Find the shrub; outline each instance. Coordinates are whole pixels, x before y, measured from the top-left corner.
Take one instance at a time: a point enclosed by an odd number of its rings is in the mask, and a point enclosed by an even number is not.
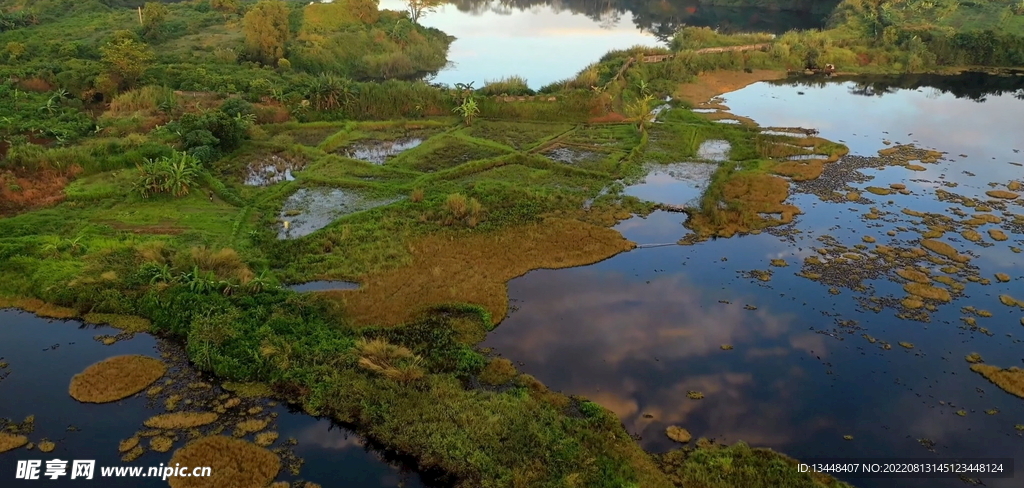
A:
[[[487,96],[508,95],[533,95],[535,92],[529,88],[527,80],[519,76],[511,76],[493,81],[487,81],[484,86],[478,91],[483,95]]]
[[[201,170],[198,160],[189,154],[177,152],[171,156],[148,160],[139,166],[140,174],[134,190],[144,197],[148,197],[155,193],[169,193],[176,197],[186,196],[195,185]]]

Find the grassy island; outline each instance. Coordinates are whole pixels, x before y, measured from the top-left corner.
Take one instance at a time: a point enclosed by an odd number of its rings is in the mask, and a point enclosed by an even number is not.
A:
[[[722,109],[710,97],[751,82],[833,64],[839,72],[882,73],[1024,65],[1024,7],[1007,2],[843,1],[823,31],[727,35],[696,27],[677,31],[667,48],[638,47],[610,53],[571,79],[534,91],[517,78],[481,86],[440,87],[415,80],[445,65],[450,36],[417,24],[407,13],[380,10],[373,0],[338,0],[329,4],[281,1],[199,0],[165,3],[124,0],[0,0],[0,307],[18,307],[51,317],[100,317],[184,343],[193,365],[226,381],[262,384],[307,411],[353,425],[360,433],[465,487],[841,487],[837,480],[796,473],[793,460],[767,450],[707,441],[655,456],[642,450],[610,411],[584,398],[562,395],[476,347],[508,311],[506,282],[533,269],[580,266],[608,258],[635,246],[609,227],[630,215],[652,212],[653,205],[622,194],[623,184],[643,175],[645,165],[693,159],[702,141],[725,140],[732,146],[698,206],[687,209],[692,240],[754,232],[789,221],[800,209],[786,203],[789,180],[813,179],[848,149],[795,128],[764,129],[747,119],[723,125],[728,112],[697,113],[692,108]],[[358,282],[356,288],[299,294],[286,285],[319,280]]]

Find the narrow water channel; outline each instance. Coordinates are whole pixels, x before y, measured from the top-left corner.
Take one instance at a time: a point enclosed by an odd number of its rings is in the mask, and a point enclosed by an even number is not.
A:
[[[12,487],[45,485],[63,487],[167,487],[167,482],[157,478],[102,478],[98,475],[92,480],[70,479],[14,480],[17,462],[25,460],[96,460],[97,470],[103,466],[156,466],[168,462],[173,451],[162,453],[147,449],[141,457],[128,463],[121,461],[119,442],[147,429],[142,424],[147,418],[167,412],[164,399],[152,399],[144,393],[110,404],[83,404],[68,395],[69,380],[88,366],[108,357],[127,354],[139,354],[156,357],[175,348],[145,333],[107,346],[96,340],[94,336],[118,333],[109,327],[96,327],[76,321],[56,321],[13,310],[0,310],[0,362],[8,365],[0,371],[0,417],[19,422],[34,415],[34,429],[27,437],[35,444],[44,439],[54,442],[57,448],[48,453],[20,448],[0,454],[1,487]],[[271,428],[280,435],[270,450],[287,446],[286,465],[278,479],[284,481],[306,480],[326,488],[411,488],[427,486],[409,466],[374,449],[361,437],[327,419],[317,419],[266,400],[256,400],[273,419]],[[217,385],[214,393],[222,393]],[[183,371],[186,376],[196,373]]]

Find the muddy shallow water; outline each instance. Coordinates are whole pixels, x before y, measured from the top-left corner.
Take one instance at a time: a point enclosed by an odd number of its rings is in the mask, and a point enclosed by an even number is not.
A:
[[[943,159],[916,172],[902,166],[861,169],[857,181],[835,183],[860,193],[856,201],[823,201],[812,185],[794,188],[790,201],[805,211],[791,225],[764,233],[691,245],[638,249],[584,268],[534,271],[509,283],[511,313],[484,343],[551,387],[590,398],[615,411],[646,448],[661,452],[675,445],[663,434],[668,425],[681,425],[697,436],[771,447],[798,458],[829,457],[1011,457],[1024,467],[1024,436],[1014,426],[1024,423],[1024,399],[1011,395],[970,370],[965,355],[974,352],[998,367],[1023,366],[1024,310],[1000,304],[999,295],[1024,296],[1024,255],[1011,250],[1024,247],[1024,229],[1008,224],[1005,215],[1024,214],[1020,202],[991,202],[993,215],[1003,216],[1007,241],[993,241],[986,232],[993,224],[977,227],[983,242],[972,243],[953,230],[938,238],[971,255],[978,276],[991,280],[989,285],[963,281],[964,292],[928,314],[928,321],[898,319],[902,286],[886,277],[864,278],[862,290],[797,275],[805,259],[836,242],[864,256],[867,242],[913,248],[927,227],[901,209],[955,216],[951,207],[970,216],[980,211],[937,197],[937,189],[989,202],[986,192],[1024,176],[1024,169],[1009,162],[1024,162],[1019,134],[1024,133],[1024,101],[1009,94],[990,94],[983,103],[916,87],[875,97],[861,96],[864,87],[845,81],[820,87],[757,84],[723,97],[734,114],[751,117],[763,126],[818,128],[824,138],[847,141],[853,155],[876,156],[878,150],[912,142],[949,153]],[[674,242],[687,233],[684,214],[661,212],[624,221],[617,228],[639,244]],[[625,192],[671,205],[692,197],[692,186],[655,173],[645,182]],[[846,479],[861,488],[964,487],[960,479]],[[1020,487],[1020,473],[1017,479],[981,478],[988,487]],[[867,187],[887,187],[905,184],[909,194],[875,195]],[[893,297],[878,312],[870,297]],[[968,305],[991,313],[991,317],[960,310]],[[984,330],[965,326],[964,318],[973,318]],[[1010,282],[998,282],[995,272],[1010,275]],[[668,183],[651,192],[651,179]],[[691,391],[704,393],[703,400],[689,399]],[[822,178],[840,178],[827,169]]]
[[[377,140],[359,141],[341,150],[340,153],[346,157],[379,165],[383,164],[389,159],[403,152],[416,147],[423,143],[425,139],[418,137],[407,137],[394,140]]]
[[[399,199],[377,199],[366,197],[353,190],[321,187],[317,188],[300,188],[284,202],[279,218],[282,222],[279,226],[278,239],[294,239],[308,235],[329,225],[335,220],[343,216],[393,203]],[[282,224],[288,222],[287,228]]]
[[[149,401],[144,393],[110,404],[81,404],[68,396],[68,384],[72,376],[91,364],[111,356],[126,354],[140,354],[159,357],[158,340],[144,333],[108,346],[93,340],[94,335],[116,333],[112,328],[85,326],[76,321],[51,321],[13,310],[0,310],[0,361],[9,363],[6,377],[0,381],[0,418],[8,418],[18,422],[30,415],[35,415],[35,430],[27,436],[36,443],[45,438],[55,442],[57,448],[49,453],[21,448],[0,454],[0,476],[4,487],[45,485],[49,486],[144,487],[166,487],[167,483],[157,478],[102,478],[98,476],[99,466],[156,466],[169,460],[173,451],[161,453],[148,450],[134,462],[122,463],[117,444],[143,429],[144,419],[166,412],[162,401]],[[284,469],[278,480],[303,480],[315,482],[325,487],[363,488],[426,487],[415,473],[399,464],[389,464],[360,437],[326,420],[290,411],[286,406],[278,405],[265,410],[277,414],[275,430],[281,435],[272,448],[279,447],[289,437],[298,442],[290,451],[304,461],[297,476]],[[17,460],[96,459],[97,473],[93,480],[14,480]],[[174,448],[180,447],[185,442],[176,442]]]

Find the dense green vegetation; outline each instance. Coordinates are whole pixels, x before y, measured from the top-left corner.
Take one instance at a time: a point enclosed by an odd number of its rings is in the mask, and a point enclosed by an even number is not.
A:
[[[996,29],[948,31],[948,23],[910,24],[917,16],[879,15],[887,4],[845,3],[828,31],[732,36],[692,27],[676,32],[670,49],[641,48],[612,52],[573,78],[534,92],[518,77],[475,87],[437,87],[414,79],[443,65],[450,37],[419,25],[407,13],[380,11],[374,1],[356,0],[309,5],[305,2],[204,0],[165,4],[124,1],[0,0],[0,100],[0,178],[0,307],[30,296],[83,313],[138,315],[152,320],[156,333],[183,341],[196,367],[232,381],[261,382],[308,411],[351,423],[376,441],[449,474],[458,486],[705,487],[731,486],[817,488],[842,484],[798,474],[789,460],[768,451],[707,443],[655,457],[643,452],[610,412],[583,398],[565,397],[475,348],[507,310],[506,281],[534,268],[585,265],[630,248],[608,224],[652,207],[622,194],[622,184],[652,165],[693,157],[703,140],[725,139],[733,146],[690,222],[699,237],[760,230],[792,216],[781,175],[814,178],[822,162],[782,163],[786,156],[816,154],[837,158],[846,148],[821,139],[762,134],[756,126],[718,124],[676,103],[651,124],[658,101],[707,70],[835,65],[854,71],[915,71],[948,64],[1022,65],[1016,20]],[[330,199],[328,207],[360,210],[329,215],[323,227],[297,233],[308,208],[289,207],[300,192]],[[291,293],[280,285],[317,279],[351,279],[363,284],[360,290],[310,295]],[[768,42],[767,50],[702,54],[695,49]],[[663,63],[633,62],[640,54],[675,54]]]

